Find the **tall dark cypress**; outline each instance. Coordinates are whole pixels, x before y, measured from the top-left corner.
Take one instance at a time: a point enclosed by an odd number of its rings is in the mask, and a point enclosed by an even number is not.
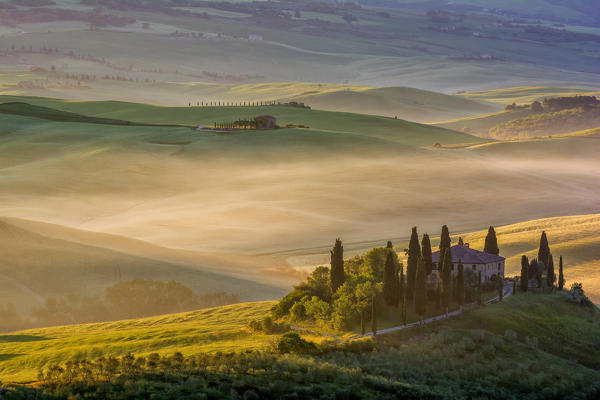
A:
[[[499,301],[502,301],[503,299],[503,293],[504,281],[502,278],[498,278],[498,290],[499,294],[498,295]]]
[[[559,290],[563,290],[563,289],[565,282],[563,271],[563,260],[562,256],[560,256],[559,261],[559,269],[558,288]]]
[[[478,276],[477,295],[477,303],[480,307],[482,304],[482,276],[481,271],[478,271]]]
[[[462,306],[464,304],[465,298],[464,272],[464,267],[461,260],[459,260],[458,267],[457,279],[456,298],[458,305]]]
[[[407,321],[407,311],[406,306],[407,300],[406,296],[406,292],[405,290],[403,294],[402,307],[402,317],[403,325],[406,325]]]
[[[554,289],[555,275],[555,271],[553,257],[551,253],[549,256],[549,261],[546,269],[547,275],[547,286],[552,290]]]
[[[421,252],[418,235],[416,227],[413,227],[409,245],[407,263],[407,296],[411,301],[414,297],[416,273],[418,260],[421,255]]]
[[[547,237],[545,231],[543,231],[541,235],[538,256],[537,260],[542,262],[546,268],[548,267],[549,263],[550,251],[548,242]]]
[[[521,261],[521,266],[520,285],[520,289],[525,293],[528,289],[529,273],[528,275],[529,269],[529,263],[528,259],[526,255],[523,255]]]
[[[366,315],[365,317],[366,312],[367,311],[363,308],[361,312],[361,335],[365,335],[365,323]]]
[[[487,235],[485,239],[484,252],[486,253],[498,255],[499,254],[499,250],[497,240],[496,233],[493,227],[491,226],[490,225]]]
[[[397,304],[398,290],[397,283],[398,281],[396,267],[394,259],[392,255],[392,251],[389,251],[385,262],[383,282],[383,295],[385,302],[389,309],[389,315],[390,321],[392,318],[392,307]]]
[[[438,268],[439,272],[443,270],[444,261],[443,259],[446,253],[446,249],[451,246],[451,241],[449,232],[448,227],[444,225],[441,232],[439,250]]]
[[[403,297],[404,293],[404,287],[403,289],[404,281],[404,270],[402,262],[400,262],[398,268],[398,270],[395,275],[397,292],[396,293],[394,306],[399,307]]]
[[[338,237],[332,250],[330,250],[331,260],[330,277],[330,281],[331,291],[334,295],[340,286],[341,287],[345,281],[345,277],[343,257],[343,249],[342,242]]]
[[[427,275],[431,274],[433,269],[432,254],[432,250],[429,236],[426,232],[423,236],[421,244],[422,248],[422,255],[424,262],[425,271]]]
[[[452,272],[451,268],[452,264],[451,251],[448,247],[445,252],[444,258],[444,262],[442,272],[442,306],[446,313],[448,312],[448,308],[450,304],[452,293]]]
[[[377,333],[377,318],[376,301],[376,297],[374,294],[372,297],[371,323],[372,323],[371,329],[372,328],[373,335],[374,337]]]
[[[415,285],[415,311],[422,321],[422,319],[426,312],[427,291],[426,282],[426,274],[423,257],[419,257],[417,264],[416,278]]]

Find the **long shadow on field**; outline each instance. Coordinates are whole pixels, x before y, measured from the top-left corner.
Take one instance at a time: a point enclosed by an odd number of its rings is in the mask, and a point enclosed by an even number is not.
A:
[[[53,338],[44,337],[40,336],[24,335],[0,335],[0,343],[21,342],[32,342],[39,341],[50,340]]]

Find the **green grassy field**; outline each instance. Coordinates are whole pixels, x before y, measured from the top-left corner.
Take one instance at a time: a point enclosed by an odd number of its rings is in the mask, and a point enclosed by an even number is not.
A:
[[[580,364],[597,371],[600,367],[600,355],[597,346],[597,339],[600,332],[600,314],[596,311],[572,305],[566,301],[564,292],[556,292],[552,294],[528,294],[519,293],[515,296],[511,296],[498,303],[466,312],[456,318],[428,325],[416,331],[425,336],[434,332],[455,330],[460,331],[484,330],[507,337],[507,331],[512,331],[519,342],[525,342],[529,339],[537,341],[536,346],[530,346],[532,353],[540,350],[574,366]],[[380,336],[379,340],[386,345],[399,345],[417,333],[411,330]]]
[[[263,319],[274,302],[241,303],[240,304],[191,312],[140,319],[103,323],[39,329],[17,332],[0,336],[1,349],[0,358],[0,376],[3,382],[36,380],[38,368],[54,363],[62,362],[73,357],[94,359],[104,356],[117,356],[132,352],[139,354],[147,354],[155,352],[162,354],[171,354],[177,351],[187,355],[205,352],[259,350],[266,350],[274,340],[275,336],[247,332],[244,327],[250,320]]]

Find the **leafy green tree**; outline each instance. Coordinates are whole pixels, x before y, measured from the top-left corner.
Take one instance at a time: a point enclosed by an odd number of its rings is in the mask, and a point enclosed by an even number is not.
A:
[[[417,264],[416,279],[415,286],[415,311],[419,316],[421,321],[426,312],[427,300],[426,274],[423,257],[419,257]]]
[[[342,242],[338,237],[332,250],[330,250],[331,262],[330,275],[330,279],[331,293],[335,294],[339,287],[343,285],[345,281],[345,277],[343,255],[343,249]]]
[[[419,257],[421,257],[421,252],[418,235],[416,227],[413,227],[409,244],[407,263],[407,296],[411,301],[414,296],[417,265]]]
[[[478,275],[477,294],[477,302],[478,306],[481,306],[483,304],[482,287],[482,276],[481,271],[478,271]]]
[[[538,253],[538,259],[537,257],[538,262],[542,262],[546,268],[549,264],[550,251],[549,246],[549,245],[545,231],[543,231],[541,235],[539,248]],[[544,271],[540,271],[540,275],[542,272]]]
[[[427,275],[431,274],[433,269],[432,254],[432,250],[429,236],[426,232],[423,236],[421,244],[422,248],[421,252],[424,261],[425,271]]]
[[[457,283],[457,287],[456,291],[457,291],[456,297],[458,305],[462,306],[464,304],[465,296],[465,292],[464,271],[464,267],[461,260],[460,259],[458,264]]]
[[[559,290],[563,290],[565,283],[565,281],[563,271],[563,260],[562,256],[560,256],[559,261],[559,269],[558,288]]]
[[[452,293],[452,261],[451,250],[448,246],[445,251],[444,258],[444,263],[442,271],[442,306],[447,314],[451,299]]]
[[[549,257],[549,262],[546,270],[547,272],[547,283],[548,287],[552,290],[554,289],[554,283],[556,279],[555,276],[555,271],[553,257],[551,253]]]
[[[391,322],[392,316],[392,308],[398,304],[399,293],[399,289],[398,274],[396,268],[396,264],[392,256],[392,251],[388,251],[388,255],[385,263],[385,267],[383,281],[383,296],[386,304],[389,310],[389,318]]]
[[[451,244],[451,241],[449,232],[448,227],[444,225],[441,232],[439,249],[438,270],[443,272],[444,258],[446,253],[446,249],[450,248]]]
[[[497,240],[496,233],[493,227],[491,226],[490,225],[487,235],[485,239],[484,252],[486,253],[498,255],[499,254],[499,250]]]
[[[520,287],[520,289],[524,292],[528,291],[529,275],[529,261],[526,255],[523,255],[521,261]]]
[[[395,265],[397,266],[399,262],[397,254],[391,247],[377,247],[368,251],[363,257],[364,263],[359,267],[358,271],[362,273],[368,273],[372,274],[376,282],[382,282],[384,279],[386,262],[389,255],[391,254]]]

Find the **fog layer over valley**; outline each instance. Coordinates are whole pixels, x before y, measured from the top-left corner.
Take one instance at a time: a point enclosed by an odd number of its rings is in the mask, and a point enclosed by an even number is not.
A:
[[[116,234],[150,242],[159,246],[213,253],[257,255],[292,249],[325,246],[337,235],[349,242],[404,237],[414,224],[434,233],[443,222],[457,232],[545,216],[565,215],[597,211],[599,165],[596,158],[600,142],[591,138],[571,138],[531,142],[498,144],[451,150],[433,150],[401,143],[402,129],[376,138],[354,133],[295,130],[244,132],[225,135],[197,132],[182,128],[121,127],[103,126],[101,135],[94,131],[94,124],[67,124],[38,120],[26,129],[19,127],[21,117],[6,117],[12,124],[4,124],[0,150],[2,162],[0,215],[45,222],[81,229]]]

